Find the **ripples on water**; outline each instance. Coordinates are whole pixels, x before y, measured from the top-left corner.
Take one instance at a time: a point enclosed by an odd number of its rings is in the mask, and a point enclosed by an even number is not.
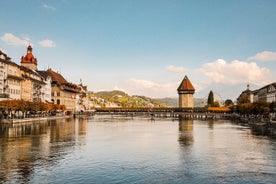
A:
[[[265,137],[252,135],[250,129],[225,121],[157,120],[153,121],[143,118],[112,118],[108,116],[97,116],[91,119],[72,119],[52,121],[45,123],[32,123],[21,125],[14,125],[13,127],[1,126],[0,139],[1,150],[0,183],[276,183],[276,141]]]

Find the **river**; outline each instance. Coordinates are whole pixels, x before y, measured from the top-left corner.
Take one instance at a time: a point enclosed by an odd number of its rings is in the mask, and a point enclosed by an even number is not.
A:
[[[55,184],[66,183],[153,183],[276,183],[276,140],[267,137],[253,134],[248,127],[238,125],[226,120],[220,120],[214,121],[155,119],[133,117],[133,118],[102,116],[96,116],[88,119],[74,119],[52,120],[47,122],[20,124],[10,127],[1,125],[0,134],[0,162],[0,183],[51,183]]]

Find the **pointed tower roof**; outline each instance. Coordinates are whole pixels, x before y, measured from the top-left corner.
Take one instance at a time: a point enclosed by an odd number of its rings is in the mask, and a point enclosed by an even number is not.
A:
[[[177,90],[179,94],[182,93],[194,93],[195,91],[195,89],[190,81],[187,76],[185,76],[178,88]]]

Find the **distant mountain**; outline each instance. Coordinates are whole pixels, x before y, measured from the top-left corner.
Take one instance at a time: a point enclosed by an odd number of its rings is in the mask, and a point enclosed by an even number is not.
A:
[[[155,99],[157,100],[167,105],[168,106],[173,107],[177,107],[179,106],[179,102],[178,100],[180,99],[176,98],[157,98],[159,99]],[[197,107],[202,107],[206,106],[206,100],[202,98],[194,98],[194,106]]]
[[[165,104],[170,107],[178,107],[178,102],[179,104],[178,99],[179,98],[172,98],[166,97],[168,98],[159,98],[155,99]]]

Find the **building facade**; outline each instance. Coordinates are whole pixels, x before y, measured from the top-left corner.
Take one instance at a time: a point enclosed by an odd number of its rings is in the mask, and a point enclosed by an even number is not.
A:
[[[275,82],[270,84],[269,84],[259,89],[254,91],[253,94],[254,92],[254,100],[257,101],[262,101],[272,103],[270,102],[275,102],[276,100],[276,84]]]
[[[275,102],[276,100],[276,82],[269,84],[259,89],[252,91],[249,89],[249,85],[247,85],[247,89],[241,93],[239,97],[237,99],[238,102],[247,103],[251,103],[259,101],[268,102],[268,103]]]
[[[28,71],[30,71],[25,68],[26,67],[21,67],[21,74],[23,78],[23,79],[21,83],[21,99],[25,101],[32,101],[32,81],[30,79],[30,75]]]
[[[9,98],[8,83],[7,76],[8,78],[8,62],[10,59],[7,55],[0,50],[0,100],[8,99]]]
[[[50,75],[48,75],[47,71],[36,71],[43,77],[44,85],[42,87],[42,91],[41,89],[42,95],[42,101],[45,102],[51,102],[51,93],[52,89],[51,88],[51,84],[52,80]]]
[[[8,67],[8,74],[7,78],[8,84],[9,98],[12,99],[20,100],[21,98],[21,83],[23,79],[21,75],[20,66],[15,63],[11,62],[9,62]]]
[[[49,76],[51,76],[52,81],[51,84],[52,92],[51,97],[52,97],[51,101],[55,104],[65,105],[66,106],[66,110],[72,113],[76,111],[77,102],[76,98],[80,91],[80,89],[76,84],[70,83],[59,73],[52,70],[53,69],[48,69],[47,72]]]
[[[38,63],[36,59],[33,54],[33,49],[30,45],[27,47],[27,51],[26,55],[21,57],[21,66],[11,61],[9,57],[4,53],[0,50],[0,100],[9,99],[21,99],[26,101],[37,102],[48,102],[56,104],[64,105],[68,111],[73,112],[83,110],[85,110],[88,104],[86,96],[87,90],[87,86],[83,86],[82,84],[78,85],[68,82],[61,74],[50,69],[46,71],[40,71],[36,68]]]
[[[26,55],[21,57],[21,69],[24,80],[22,83],[22,90],[21,95],[23,100],[26,100],[34,102],[46,102],[45,97],[45,93],[52,93],[50,92],[52,91],[47,91],[45,92],[45,90],[50,90],[46,87],[48,81],[47,76],[42,76],[37,70],[37,60],[34,56],[32,52],[32,48],[30,45],[27,47],[27,51]]]

